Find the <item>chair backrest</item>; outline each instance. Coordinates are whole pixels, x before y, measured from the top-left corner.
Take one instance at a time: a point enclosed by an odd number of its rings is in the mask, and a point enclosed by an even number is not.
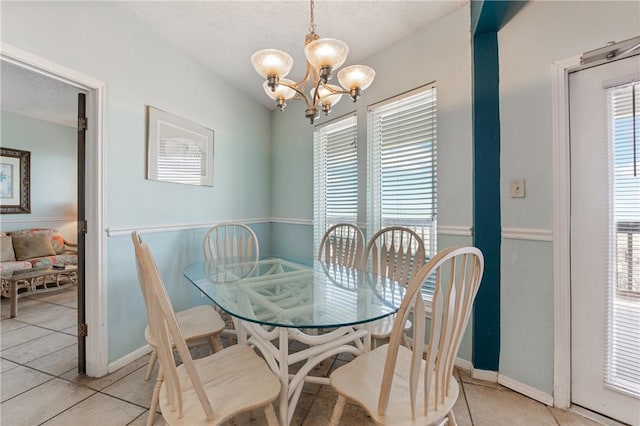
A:
[[[205,392],[195,367],[186,343],[182,335],[169,298],[151,251],[134,231],[133,236],[134,244],[141,283],[147,304],[150,331],[157,343],[157,353],[164,379],[164,384],[168,401],[174,410],[178,411],[178,418],[183,416],[183,402],[182,389],[173,350],[174,345],[183,363],[184,367],[196,393],[207,419],[213,419],[213,410]]]
[[[247,266],[241,269],[243,275],[236,278],[242,278],[250,274],[255,268],[259,259],[259,247],[258,240],[253,230],[244,224],[234,223],[221,223],[210,228],[205,235],[203,242],[203,253],[205,261],[214,262],[218,266],[245,264]]]
[[[430,410],[438,411],[438,405],[443,403],[448,393],[455,359],[467,324],[483,273],[484,259],[480,250],[474,247],[450,247],[439,252],[412,277],[395,319],[386,357],[382,383],[378,403],[378,413],[383,416],[389,403],[390,390],[396,368],[407,370],[402,376],[410,378],[409,393],[407,397],[411,399],[412,417],[415,418],[416,409],[421,406],[425,417]],[[411,310],[413,314],[413,339],[411,361],[410,365],[396,365],[405,324]],[[435,280],[431,312],[431,321],[428,345],[425,352],[425,306],[421,291],[423,285],[426,280]],[[424,401],[417,401],[418,386],[424,386]],[[422,378],[420,372],[424,354],[425,358],[425,369]]]
[[[364,237],[360,229],[355,225],[347,223],[340,223],[330,227],[325,233],[320,243],[317,259],[323,261],[327,264],[345,266],[355,268],[360,266],[362,259],[362,255],[364,248]]]
[[[362,270],[370,269],[374,274],[386,277],[406,286],[409,281],[424,264],[425,260],[425,249],[423,240],[415,231],[404,227],[393,226],[384,228],[373,235],[367,245],[361,266]]]
[[[142,248],[142,240],[137,231],[133,231],[131,235],[135,253],[136,265],[139,283],[146,307],[147,307],[147,314],[149,305],[148,298],[146,291],[146,287],[144,281],[146,278],[143,272],[142,267],[141,260],[142,262],[142,256],[141,252]]]

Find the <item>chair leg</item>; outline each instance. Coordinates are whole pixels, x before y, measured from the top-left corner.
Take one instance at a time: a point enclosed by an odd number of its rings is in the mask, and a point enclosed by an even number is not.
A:
[[[330,426],[338,426],[345,407],[346,399],[343,395],[339,395],[331,417],[330,422]]]
[[[222,350],[223,346],[219,335],[214,335],[216,336],[210,336],[209,339],[209,343],[213,352],[218,352]]]
[[[146,372],[145,378],[145,382],[149,380],[152,374],[155,364],[157,357],[157,352],[155,348],[154,348],[151,354],[150,358]]]
[[[158,376],[154,388],[150,404],[148,416],[147,421],[147,426],[152,426],[159,400],[159,395],[161,386],[164,379],[164,377],[161,367],[158,372]]]
[[[276,416],[275,411],[271,403],[269,403],[266,407],[265,405],[264,411],[267,423],[268,426],[278,426],[278,422]]]
[[[448,421],[447,426],[457,426],[457,423],[455,419],[455,416],[452,409],[451,409],[447,415],[447,419]]]

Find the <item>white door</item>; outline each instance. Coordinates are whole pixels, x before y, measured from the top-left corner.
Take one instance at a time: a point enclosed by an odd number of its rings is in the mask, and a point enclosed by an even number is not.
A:
[[[569,77],[570,107],[571,171],[571,395],[572,403],[620,421],[634,425],[640,425],[640,148],[640,65],[639,55],[572,73]],[[636,124],[634,145],[633,120]],[[636,173],[634,177],[634,150]]]

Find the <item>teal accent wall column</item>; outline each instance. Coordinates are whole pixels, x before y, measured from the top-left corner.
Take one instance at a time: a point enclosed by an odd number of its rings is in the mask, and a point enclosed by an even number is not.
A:
[[[500,175],[499,65],[497,32],[510,2],[480,1],[472,1],[472,55],[473,111],[472,116],[473,142],[473,244],[483,252],[485,259],[485,267],[483,279],[476,299],[473,315],[472,363],[475,369],[494,371],[499,371],[500,341],[500,281],[501,229]]]
[[[499,118],[497,33],[474,35],[473,46],[473,144],[474,148],[473,159],[473,233],[474,245],[483,252],[485,259],[485,268],[482,282],[475,303],[473,323],[473,368],[492,371],[498,371],[500,345],[500,261],[501,227],[500,204],[500,137]]]

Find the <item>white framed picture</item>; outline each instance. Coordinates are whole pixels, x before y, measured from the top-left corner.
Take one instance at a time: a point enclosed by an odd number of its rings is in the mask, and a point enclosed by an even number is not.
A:
[[[214,131],[200,125],[147,105],[148,158],[147,163],[147,179],[152,180],[202,186],[213,186],[214,144]]]

